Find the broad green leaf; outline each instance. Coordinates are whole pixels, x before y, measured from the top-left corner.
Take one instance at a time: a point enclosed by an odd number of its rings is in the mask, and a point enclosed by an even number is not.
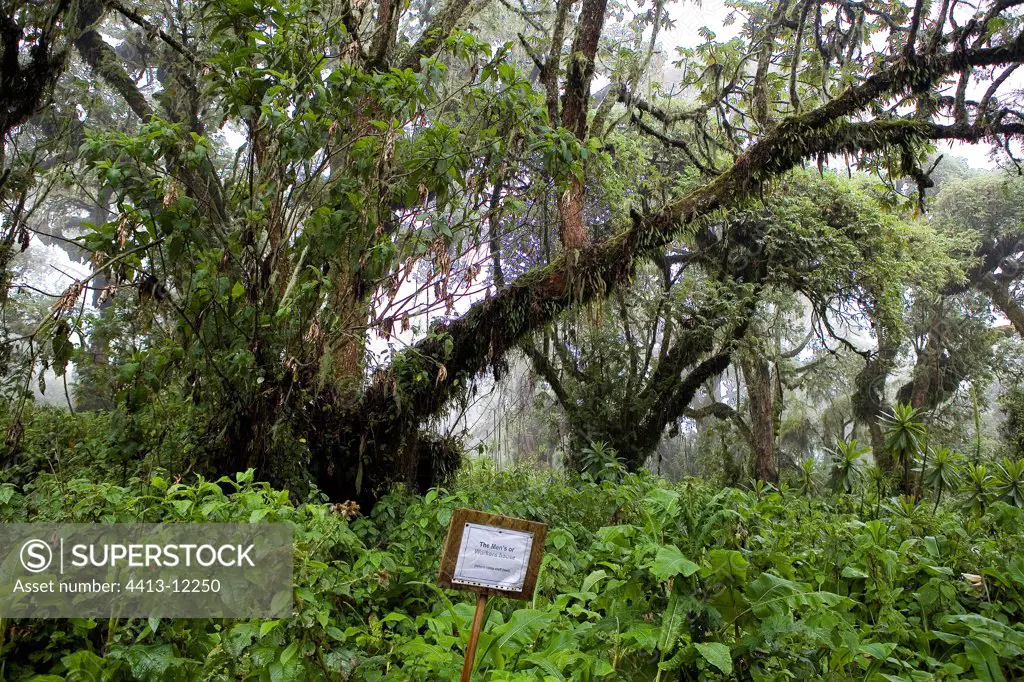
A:
[[[868,655],[874,658],[883,660],[889,657],[892,652],[897,648],[898,644],[890,642],[886,643],[876,643],[869,643],[861,644],[859,648],[860,652]]]
[[[748,565],[747,561],[739,551],[733,550],[715,549],[708,552],[708,561],[710,565],[707,573],[722,579],[736,578],[740,580],[745,579]]]
[[[864,579],[869,578],[869,574],[860,567],[851,566],[847,566],[842,569],[841,575],[843,578],[860,579]]]
[[[1002,672],[994,649],[988,643],[973,639],[967,639],[964,644],[967,657],[979,679],[983,682],[1005,682],[1005,678]]]
[[[709,643],[694,643],[695,647],[702,658],[725,674],[727,675],[731,674],[733,666],[729,647],[725,644],[714,642]]]
[[[602,580],[607,577],[607,572],[602,569],[594,571],[585,578],[581,587],[581,592],[591,592],[593,587]]]
[[[675,545],[666,545],[659,548],[651,566],[651,570],[654,575],[663,581],[678,575],[689,577],[698,571],[700,566],[684,557],[681,551]]]
[[[270,620],[272,621],[267,621],[261,624],[259,630],[259,637],[261,638],[274,629],[280,625],[280,620]]]
[[[285,648],[280,657],[280,661],[283,666],[287,666],[296,656],[298,649],[298,642],[293,642],[289,646]]]
[[[127,649],[126,655],[133,679],[152,679],[157,680],[183,676],[187,660],[178,656],[177,651],[172,644],[146,645],[136,644]]]
[[[682,601],[677,593],[672,592],[669,597],[668,604],[662,618],[661,629],[658,645],[659,650],[666,653],[674,647],[682,629],[686,614],[686,609]]]
[[[544,655],[538,653],[527,656],[523,660],[534,665],[542,670],[549,676],[560,682],[566,682],[566,678],[555,664]]]
[[[498,632],[494,633],[496,635],[477,660],[481,661],[486,660],[488,654],[495,646],[499,652],[511,641],[523,637],[527,639],[535,635],[545,624],[553,619],[553,615],[546,611],[530,609],[521,609],[514,612],[508,622]]]
[[[658,628],[652,624],[640,622],[632,625],[622,633],[621,637],[625,641],[634,643],[641,649],[649,651],[653,651],[658,645]]]

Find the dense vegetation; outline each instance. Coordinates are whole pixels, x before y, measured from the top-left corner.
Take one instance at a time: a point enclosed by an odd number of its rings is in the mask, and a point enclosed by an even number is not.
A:
[[[962,402],[968,384],[984,410],[993,367],[995,314],[1024,329],[1018,290],[1023,242],[1015,213],[1020,186],[999,173],[979,178],[935,151],[936,141],[989,142],[1004,168],[1016,167],[1015,142],[1024,130],[1013,77],[1024,51],[1017,0],[962,6],[958,3],[822,0],[728,3],[720,22],[731,38],[704,27],[690,45],[673,44],[680,8],[661,0],[632,7],[607,0],[517,2],[293,0],[84,1],[54,3],[4,2],[0,48],[4,67],[0,92],[0,250],[5,466],[21,461],[35,388],[76,409],[102,411],[110,440],[129,468],[174,440],[187,468],[214,477],[253,467],[259,478],[301,493],[312,483],[335,500],[356,499],[369,507],[397,481],[424,491],[456,469],[463,449],[442,426],[448,413],[473,398],[483,372],[504,378],[523,357],[554,394],[568,439],[558,450],[568,461],[590,443],[605,442],[637,471],[685,420],[724,419],[751,460],[750,475],[774,483],[786,462],[779,446],[786,401],[816,366],[805,351],[862,365],[843,378],[850,407],[817,452],[857,430],[894,476],[899,463],[885,458],[879,421],[896,400],[926,411]],[[749,400],[723,400],[715,387],[731,367]]]
[[[119,486],[45,476],[26,488],[0,487],[2,520],[120,521],[245,521],[256,519],[294,524],[296,539],[296,616],[281,620],[122,620],[27,621],[4,627],[3,672],[8,680],[314,680],[446,680],[458,678],[473,602],[435,587],[440,547],[453,507],[466,506],[543,520],[551,525],[537,594],[531,602],[492,600],[475,667],[485,680],[820,679],[849,680],[1005,680],[1024,676],[1024,512],[1002,473],[986,478],[983,492],[955,485],[936,509],[904,498],[878,498],[870,485],[833,495],[811,496],[793,486],[722,489],[689,479],[672,486],[651,476],[608,471],[605,480],[476,466],[465,471],[451,488],[417,496],[398,491],[387,496],[366,517],[338,504],[293,505],[286,494],[252,482],[251,472],[226,485],[173,483],[164,475]],[[794,484],[817,487],[822,481],[808,479]]]
[[[493,601],[476,666],[484,680],[739,679],[1000,680],[1024,677],[1024,168],[1019,157],[1024,130],[1024,3],[1020,0],[728,0],[709,26],[683,37],[693,7],[667,0],[0,0],[0,521],[270,521],[295,526],[295,616],[278,621],[92,619],[0,622],[0,679],[451,680],[458,672],[472,605],[434,586],[442,534],[453,507],[470,506],[550,523],[540,588],[531,602]],[[991,152],[971,165],[955,155],[974,143]]]

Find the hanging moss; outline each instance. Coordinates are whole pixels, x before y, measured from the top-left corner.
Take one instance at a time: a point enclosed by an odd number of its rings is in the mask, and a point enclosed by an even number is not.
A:
[[[723,208],[733,207],[763,184],[809,157],[847,152],[870,152],[931,137],[947,137],[970,133],[910,119],[893,119],[856,124],[845,120],[881,97],[925,87],[947,74],[966,68],[1024,60],[1024,36],[1012,43],[994,48],[908,56],[893,66],[874,75],[815,110],[786,120],[735,160],[733,167],[705,185],[650,215],[635,214],[632,227],[607,241],[560,254],[550,265],[530,273],[487,300],[474,305],[465,316],[435,328],[433,333],[407,353],[425,360],[421,366],[428,379],[409,382],[392,369],[377,377],[359,404],[346,413],[326,469],[334,472],[324,483],[329,486],[343,480],[361,480],[368,468],[386,482],[392,471],[403,471],[415,460],[407,444],[421,421],[440,412],[450,399],[464,389],[465,380],[456,384],[454,378],[472,376],[494,365],[530,331],[545,325],[568,308],[606,295],[631,277],[638,262],[670,243],[684,227]]]

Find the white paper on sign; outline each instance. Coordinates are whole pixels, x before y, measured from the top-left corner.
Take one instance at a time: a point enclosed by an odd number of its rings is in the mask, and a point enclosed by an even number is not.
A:
[[[498,528],[479,524],[466,523],[453,576],[452,583],[521,592],[525,581],[533,539],[533,533]]]

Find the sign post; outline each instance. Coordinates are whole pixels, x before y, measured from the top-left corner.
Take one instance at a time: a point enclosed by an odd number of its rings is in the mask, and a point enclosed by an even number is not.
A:
[[[464,663],[461,675],[460,682],[470,682],[474,661],[475,663],[479,634],[482,629],[485,610],[487,602],[487,594],[482,592],[478,593],[476,605],[468,643],[464,655]]]
[[[493,595],[525,600],[532,599],[540,566],[547,526],[542,523],[485,513],[480,511],[460,508],[453,511],[441,559],[438,583],[441,587],[471,591],[478,593],[474,617],[466,650],[461,682],[469,682],[474,667],[479,634],[482,629],[488,595]]]

